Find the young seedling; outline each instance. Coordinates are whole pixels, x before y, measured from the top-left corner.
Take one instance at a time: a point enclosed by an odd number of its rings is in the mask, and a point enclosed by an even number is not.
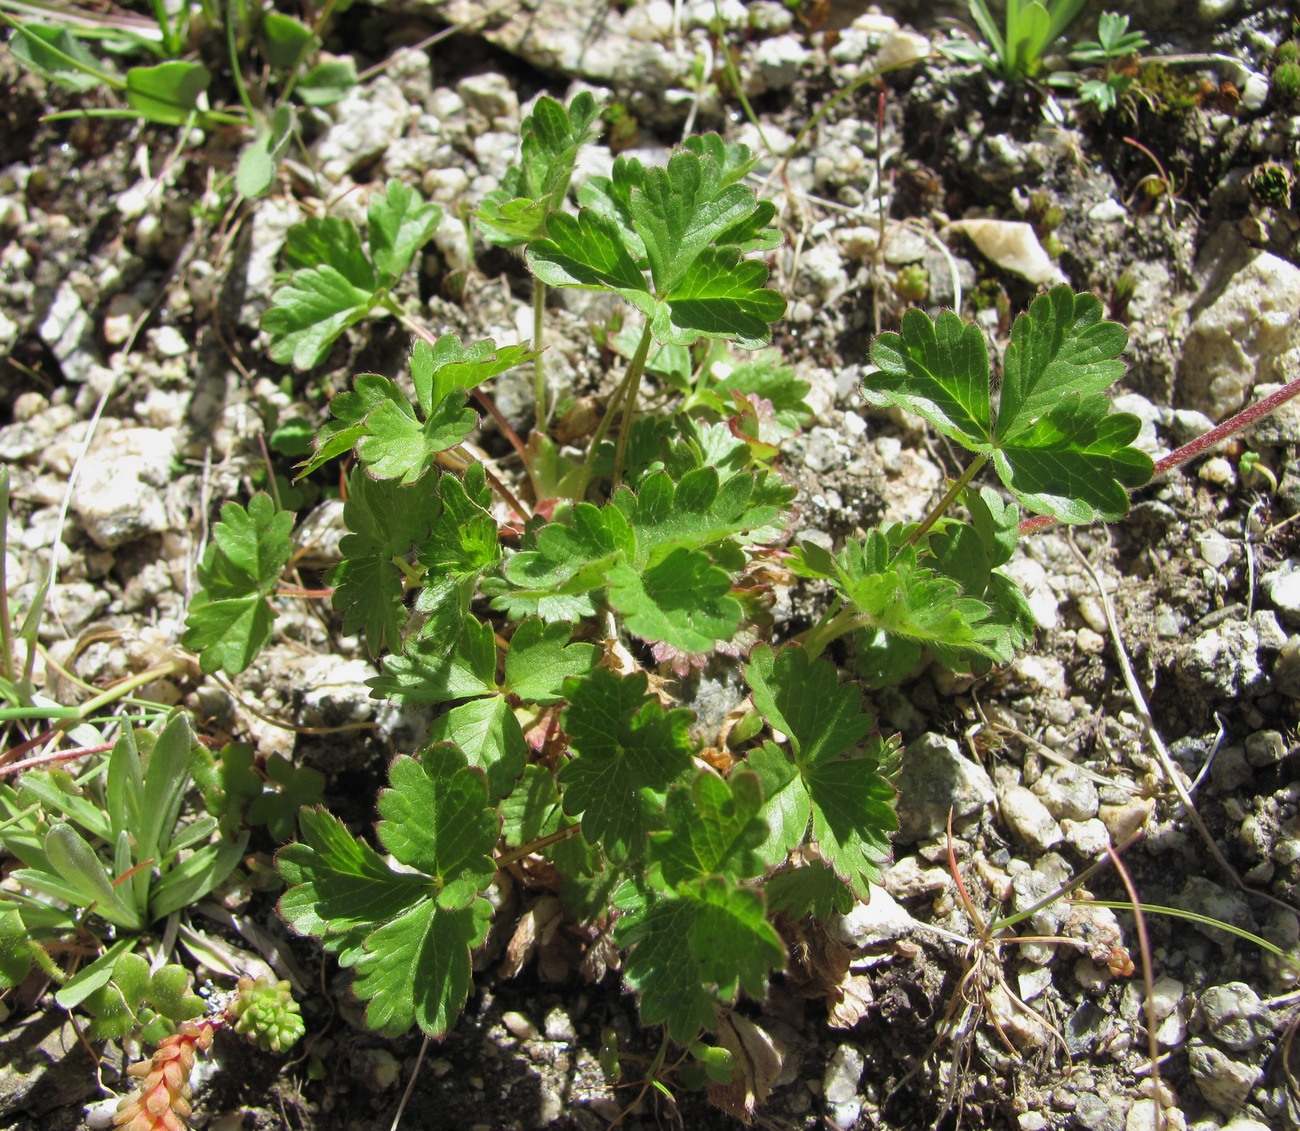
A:
[[[968,39],[951,39],[939,45],[939,50],[951,58],[979,65],[994,75],[1014,83],[1020,83],[1035,77],[1041,69],[1044,55],[1065,33],[1083,8],[1085,0],[1006,0],[1004,23],[999,27],[987,0],[969,0],[969,11],[986,42],[981,43]]]
[[[577,157],[583,145],[594,137],[601,110],[587,91],[574,96],[567,108],[551,98],[542,96],[521,124],[521,160],[506,171],[500,188],[488,194],[474,218],[487,241],[502,247],[522,248],[531,241],[546,237],[549,217],[564,206]],[[536,422],[539,433],[550,418],[542,354],[535,359]],[[533,343],[542,346],[546,284],[535,275],[533,298]]]

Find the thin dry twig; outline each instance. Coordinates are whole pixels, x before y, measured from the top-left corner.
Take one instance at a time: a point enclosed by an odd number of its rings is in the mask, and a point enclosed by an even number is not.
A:
[[[1128,694],[1141,722],[1149,744],[1162,770],[1178,797],[1188,818],[1201,836],[1219,867],[1243,893],[1268,901],[1290,912],[1296,909],[1268,893],[1249,887],[1221,851],[1197,809],[1173,762],[1151,715],[1145,696],[1137,679],[1122,638],[1113,606],[1098,573],[1074,540],[1072,530],[1067,527],[1066,538],[1075,556],[1093,581],[1104,612],[1115,653]]]
[[[1159,1062],[1160,1056],[1157,1036],[1158,1020],[1155,1011],[1155,999],[1151,949],[1144,916],[1135,885],[1127,868],[1117,853],[1108,845],[1107,853],[1126,890],[1132,906],[1141,957],[1145,997],[1144,1001],[1152,1094],[1156,1107],[1156,1131],[1164,1131],[1166,1118],[1163,1094],[1160,1084]]]

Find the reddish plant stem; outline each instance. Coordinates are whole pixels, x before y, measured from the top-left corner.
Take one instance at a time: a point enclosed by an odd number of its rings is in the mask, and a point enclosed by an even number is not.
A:
[[[31,758],[20,762],[10,762],[0,767],[0,776],[12,775],[26,770],[60,764],[93,754],[105,753],[113,748],[113,744],[106,743],[55,752]],[[52,729],[29,741],[5,751],[2,757],[9,759],[41,745],[53,738],[55,733]]]
[[[1300,378],[1296,378],[1255,404],[1248,406],[1211,430],[1178,448],[1155,463],[1152,480],[1190,461],[1229,437],[1277,410],[1280,406],[1300,394]],[[1020,522],[1018,530],[1020,535],[1039,532],[1056,525],[1058,521],[1051,516],[1041,515]]]

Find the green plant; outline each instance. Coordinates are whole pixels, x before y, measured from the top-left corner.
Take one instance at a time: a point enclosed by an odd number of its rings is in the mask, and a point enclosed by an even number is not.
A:
[[[98,920],[134,936],[206,895],[235,868],[247,840],[246,833],[233,842],[214,840],[218,822],[211,815],[185,819],[181,811],[190,782],[193,736],[186,715],[176,712],[158,734],[124,725],[110,755],[76,780],[63,771],[27,771],[18,788],[0,785],[0,844],[24,865],[9,875],[20,890],[1,892],[5,961],[0,966],[0,978],[6,986],[22,981],[34,960],[53,975],[61,977],[41,951],[42,941],[61,939]]]
[[[309,767],[297,767],[277,752],[263,760],[258,758],[252,746],[244,743],[229,743],[215,757],[204,747],[199,748],[193,769],[195,778],[203,792],[205,806],[210,814],[217,816],[224,835],[233,836],[245,825],[265,827],[275,841],[280,844],[293,836],[299,809],[319,803],[325,784],[324,775]]]
[[[643,672],[611,672],[585,637],[609,617],[668,657],[705,656],[762,620],[752,571],[782,527],[789,494],[736,430],[677,414],[628,426],[627,482],[605,502],[563,501],[527,522],[518,550],[506,554],[480,464],[458,476],[438,469],[414,413],[385,407],[399,394],[384,378],[363,378],[322,432],[310,467],[351,447],[357,456],[345,517],[353,532],[334,580],[336,605],[376,654],[390,649],[372,691],[406,705],[438,707],[427,748],[395,759],[379,804],[378,840],[394,866],[322,808],[302,811],[302,842],[281,849],[276,864],[288,884],[280,913],[353,969],[369,1025],[386,1033],[447,1031],[469,991],[471,954],[492,918],[486,892],[499,867],[541,851],[563,875],[563,895],[576,915],[591,921],[615,912],[614,942],[628,951],[624,977],[640,995],[643,1018],[687,1046],[716,1025],[718,1003],[761,991],[768,973],[786,961],[773,916],[825,916],[867,895],[888,856],[898,742],[878,733],[859,690],[818,655],[833,637],[852,634],[868,682],[899,682],[925,652],[958,669],[1006,661],[1031,638],[1025,599],[1001,570],[1014,547],[1020,508],[968,483],[986,462],[1026,507],[1075,522],[1118,517],[1127,507],[1126,487],[1146,481],[1151,461],[1131,446],[1138,420],[1110,412],[1103,392],[1122,372],[1123,329],[1101,320],[1098,300],[1059,287],[1016,322],[995,414],[984,336],[952,315],[907,314],[902,333],[878,338],[871,398],[919,413],[976,458],[926,524],[877,529],[833,557],[806,545],[793,556],[796,570],[831,581],[838,601],[799,644],[753,646],[742,671],[757,713],[774,737],[753,736],[727,777],[692,765],[691,712],[661,703]],[[666,170],[619,170],[585,194],[608,209],[552,216],[548,237],[528,246],[528,261],[555,282],[614,288],[650,315],[636,347],[644,373],[656,327],[672,346],[706,331],[756,339],[752,274],[715,233],[763,246],[753,194],[728,193],[723,170],[745,164],[708,143],[675,155]],[[460,342],[416,343],[411,372],[422,415],[465,378]],[[736,276],[745,304],[682,307],[669,265]],[[561,744],[559,761],[531,759],[524,732],[551,734]],[[475,594],[487,594],[498,614],[491,625],[470,611]],[[627,246],[633,233],[644,242],[645,279]],[[608,457],[591,461],[602,479],[615,471]],[[961,498],[971,521],[943,514]],[[693,200],[708,222],[675,211]]]
[[[86,1034],[91,1040],[122,1039],[129,1034],[146,1043],[157,1043],[172,1033],[178,1023],[200,1016],[205,1010],[205,1001],[192,992],[190,973],[175,963],[164,964],[151,972],[149,961],[136,953],[125,951],[103,956],[57,992],[56,1001],[66,1009],[78,1008],[92,1018]]]
[[[939,50],[950,58],[978,65],[998,77],[1017,83],[1032,79],[1040,72],[1044,55],[1068,29],[1084,6],[1084,0],[1006,0],[1003,25],[1000,29],[987,0],[969,0],[969,11],[985,40],[982,44],[969,39],[950,39],[939,45]]]
[[[273,360],[305,371],[323,362],[331,346],[346,329],[373,315],[391,315],[411,326],[411,320],[392,292],[419,252],[432,237],[442,215],[438,204],[424,201],[417,191],[395,180],[370,197],[368,209],[369,253],[363,247],[360,233],[352,221],[335,217],[315,217],[292,226],[287,235],[284,256],[292,271],[286,283],[275,291],[261,325],[270,337],[269,353]]]
[[[919,264],[913,264],[901,268],[893,280],[892,288],[896,296],[905,303],[912,305],[924,303],[929,295],[930,281],[928,270]]]
[[[1300,62],[1282,62],[1273,71],[1270,86],[1270,94],[1274,101],[1285,108],[1294,108],[1300,105]]]
[[[549,216],[564,205],[580,148],[595,136],[599,110],[593,97],[585,91],[575,96],[567,108],[549,97],[542,97],[521,124],[521,160],[507,169],[500,188],[488,193],[474,218],[487,241],[502,247],[519,248],[546,236]],[[541,430],[549,416],[542,354],[535,358],[535,395],[537,428]],[[542,346],[546,285],[540,278],[534,277],[534,344]]]
[[[266,1051],[283,1052],[297,1042],[305,1032],[299,1005],[292,995],[290,985],[286,980],[275,981],[268,979],[256,981],[249,978],[241,978],[236,992],[227,1009],[227,1014],[233,1021],[235,1031],[248,1037]]]
[[[203,15],[222,31],[227,58],[205,62],[182,57],[195,13],[193,4],[170,5],[154,0],[154,27],[125,16],[100,16],[78,11],[76,21],[60,22],[50,10],[51,23],[22,22],[2,9],[26,15],[31,8],[17,0],[0,0],[0,19],[13,29],[8,45],[18,62],[51,82],[83,94],[99,89],[114,91],[126,102],[124,108],[71,111],[51,116],[128,117],[168,126],[197,125],[206,130],[241,125],[251,133],[236,166],[235,187],[245,196],[258,198],[269,191],[298,126],[292,95],[306,106],[321,106],[339,100],[357,80],[350,60],[310,64],[320,45],[323,27],[339,4],[325,4],[313,28],[288,15],[259,5],[205,5]],[[215,70],[228,63],[239,105],[234,111],[215,108],[208,103]],[[145,66],[131,66],[122,74],[111,60],[94,54],[86,44],[95,40],[111,55],[148,54],[163,61]],[[262,79],[244,78],[250,43],[266,67]],[[269,98],[266,76],[278,79],[274,98]]]
[[[1246,177],[1246,184],[1252,196],[1259,204],[1273,208],[1289,208],[1294,184],[1294,179],[1290,170],[1284,166],[1273,162],[1265,162],[1252,170]]]
[[[1120,64],[1144,51],[1150,43],[1142,32],[1129,30],[1130,17],[1104,11],[1099,17],[1097,40],[1081,42],[1069,55],[1070,61],[1103,69],[1100,77],[1090,77],[1070,72],[1054,74],[1049,81],[1054,85],[1076,88],[1083,101],[1093,104],[1103,113],[1113,110],[1135,82],[1135,75],[1119,68]]]

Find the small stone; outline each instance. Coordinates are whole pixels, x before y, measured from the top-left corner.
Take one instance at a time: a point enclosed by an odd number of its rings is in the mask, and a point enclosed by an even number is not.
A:
[[[1123,1131],[1128,1108],[1127,1101],[1121,1096],[1094,1091],[1086,1091],[1079,1094],[1073,1116],[1074,1124],[1086,1131]]]
[[[1228,793],[1240,788],[1252,780],[1254,773],[1242,747],[1232,746],[1219,749],[1211,766],[1211,778],[1219,792]]]
[[[1049,811],[1034,793],[1023,786],[1012,785],[1000,794],[999,803],[1003,818],[1013,835],[1024,845],[1040,853],[1059,843],[1062,838],[1062,830]]]
[[[73,500],[73,508],[90,538],[102,549],[113,549],[168,528],[168,518],[161,490],[168,480],[175,448],[175,431],[144,428],[125,428],[108,434],[97,441],[84,461]]]
[[[1053,979],[1053,972],[1049,967],[1041,966],[1022,970],[1017,977],[1017,987],[1022,1000],[1028,1002],[1041,995],[1051,986]]]
[[[1174,409],[1169,418],[1169,429],[1172,439],[1179,445],[1185,444],[1212,430],[1216,424],[1205,413],[1190,409]]]
[[[1262,589],[1277,612],[1281,621],[1291,627],[1300,627],[1300,562],[1292,559],[1263,575],[1260,582]]]
[[[191,348],[188,342],[176,327],[170,326],[162,326],[148,332],[147,337],[150,347],[157,356],[167,358],[184,356]]]
[[[1239,1109],[1263,1075],[1262,1068],[1233,1059],[1222,1051],[1199,1039],[1189,1043],[1188,1058],[1194,1081],[1207,1103],[1221,1114],[1229,1115]]]
[[[1217,569],[1226,565],[1231,558],[1233,543],[1222,534],[1215,530],[1209,530],[1202,534],[1196,539],[1198,551],[1202,559],[1213,568]]]
[[[1203,991],[1197,1003],[1195,1018],[1218,1043],[1234,1051],[1247,1051],[1256,1047],[1271,1035],[1272,1029],[1267,1011],[1255,991],[1243,982],[1232,982],[1210,987]]]
[[[1188,622],[1183,614],[1167,605],[1161,604],[1156,607],[1154,618],[1154,625],[1157,635],[1165,639],[1170,639],[1180,636],[1186,628]]]
[[[1072,767],[1057,767],[1046,772],[1033,784],[1033,792],[1038,795],[1052,816],[1058,819],[1068,818],[1077,821],[1085,820],[1097,816],[1099,801],[1097,788],[1085,774]]]
[[[397,1087],[402,1075],[401,1062],[387,1049],[370,1047],[353,1050],[351,1062],[354,1075],[368,1088],[375,1093],[388,1093]]]
[[[886,35],[876,55],[876,68],[887,69],[925,60],[932,55],[931,41],[925,36],[910,30],[895,30]]]
[[[1125,219],[1128,215],[1127,211],[1121,202],[1113,198],[1107,198],[1092,206],[1088,213],[1089,220],[1095,223],[1107,223],[1119,221]]]
[[[1185,882],[1176,905],[1209,919],[1218,920],[1239,928],[1254,931],[1257,927],[1248,902],[1241,893],[1226,888],[1202,876],[1191,876]],[[1231,933],[1207,923],[1192,921],[1191,927],[1222,946],[1233,946],[1235,937]]]
[[[1200,686],[1203,690],[1225,699],[1263,693],[1268,683],[1267,669],[1260,656],[1262,641],[1254,619],[1249,622],[1237,620],[1217,625],[1202,633],[1190,643],[1178,648],[1175,654],[1179,675]]]
[[[1147,822],[1155,803],[1148,799],[1133,798],[1120,804],[1100,804],[1098,815],[1109,833],[1112,843],[1119,845]]]
[[[521,1040],[535,1039],[539,1035],[536,1026],[523,1014],[516,1011],[507,1011],[502,1016],[502,1023],[511,1034]]]
[[[915,925],[915,921],[905,908],[898,904],[888,890],[873,885],[870,889],[870,899],[865,903],[858,902],[847,914],[833,916],[828,925],[829,934],[848,946],[865,948],[883,940],[890,940],[909,932]]]
[[[1111,839],[1105,824],[1098,817],[1082,821],[1067,819],[1061,821],[1063,834],[1067,843],[1079,854],[1088,857],[1094,857],[1104,852]]]
[[[955,820],[972,815],[994,800],[996,794],[991,780],[983,768],[962,755],[956,741],[943,735],[927,733],[909,744],[904,751],[898,783],[899,793],[898,807],[899,829],[894,838],[896,843],[907,844],[937,836],[946,828],[950,809]]]
[[[1156,1099],[1144,1098],[1136,1101],[1129,1110],[1125,1122],[1125,1131],[1158,1131],[1162,1128],[1166,1131],[1173,1131],[1167,1120],[1162,1120]]]
[[[1076,963],[1073,969],[1074,976],[1084,991],[1094,997],[1099,997],[1104,995],[1113,980],[1113,976],[1107,967],[1094,963],[1090,958],[1083,958]]]
[[[899,859],[885,872],[884,881],[886,889],[896,900],[906,900],[934,895],[948,888],[952,883],[951,874],[943,867],[924,868],[918,856],[909,855]]]
[[[786,89],[794,83],[812,55],[796,36],[787,34],[773,37],[760,41],[750,54],[749,86],[751,95]]]
[[[1281,693],[1293,698],[1300,698],[1300,634],[1289,638],[1281,648],[1273,670],[1274,687]]]
[[[1107,645],[1106,638],[1090,628],[1085,627],[1078,630],[1076,637],[1076,648],[1081,654],[1097,656],[1105,652]]]
[[[520,111],[518,97],[510,80],[502,74],[490,72],[463,78],[456,86],[456,91],[470,110],[479,114],[490,124],[500,118],[512,122],[518,119]]]
[[[861,1049],[854,1045],[845,1044],[837,1047],[829,1059],[822,1081],[824,1098],[831,1103],[841,1103],[854,1097],[865,1065],[865,1058]]]
[[[1236,469],[1230,461],[1223,457],[1217,456],[1207,459],[1198,472],[1198,478],[1202,483],[1228,491],[1235,489],[1238,482]]]
[[[1237,233],[1224,230],[1208,240],[1197,273],[1209,281],[1199,311],[1184,341],[1177,377],[1178,399],[1184,406],[1201,410],[1214,419],[1223,419],[1242,407],[1256,384],[1284,380],[1283,356],[1300,342],[1300,328],[1294,315],[1300,304],[1300,267],[1270,253],[1251,252]]]
[[[949,229],[965,234],[982,254],[1002,269],[1018,275],[1032,283],[1041,285],[1057,281],[1061,278],[1060,269],[1043,248],[1031,224],[1025,222],[985,219],[958,220],[949,225]]]
[[[544,1032],[548,1040],[559,1042],[574,1042],[577,1038],[577,1033],[570,1017],[562,1008],[555,1006],[548,1012],[544,1021]]]
[[[137,321],[145,308],[135,296],[128,293],[119,293],[110,300],[102,324],[102,331],[106,343],[115,346],[123,344],[130,335]]]
[[[1245,739],[1246,758],[1250,765],[1258,768],[1273,765],[1281,761],[1286,753],[1286,743],[1282,734],[1274,730],[1256,731]]]

